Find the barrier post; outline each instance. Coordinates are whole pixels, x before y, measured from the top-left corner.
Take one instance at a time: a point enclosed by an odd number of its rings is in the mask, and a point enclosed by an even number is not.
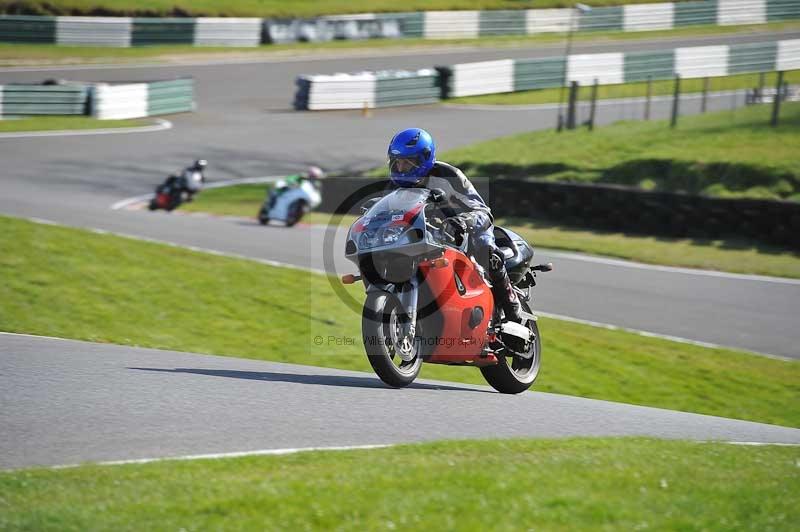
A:
[[[591,95],[590,116],[588,122],[588,130],[593,131],[595,119],[596,109],[596,103],[599,83],[597,78],[595,78],[593,83]]]
[[[672,106],[670,127],[675,129],[677,122],[679,111],[680,82],[680,75],[676,75],[675,78],[674,91],[673,102]]]
[[[783,77],[784,71],[779,71],[777,78],[776,85],[771,122],[771,127],[776,127],[779,122],[780,105],[781,97],[781,92],[783,84]]]
[[[649,121],[650,119],[651,102],[652,96],[652,76],[648,74],[647,79],[647,83],[646,96],[644,116],[644,120]]]
[[[705,76],[703,83],[702,95],[701,102],[701,113],[705,113],[707,109],[707,100],[709,88],[709,78]]]
[[[576,119],[576,104],[578,89],[578,81],[572,81],[570,85],[569,100],[567,113],[566,126],[567,129],[575,129]]]
[[[762,102],[765,85],[765,72],[760,72],[759,75],[759,86],[755,103],[760,103]]]

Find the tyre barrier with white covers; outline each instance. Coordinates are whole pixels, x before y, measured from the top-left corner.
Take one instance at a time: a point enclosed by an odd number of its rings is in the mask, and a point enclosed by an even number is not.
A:
[[[0,42],[18,42],[121,47],[166,44],[181,44],[201,46],[256,46],[260,44],[381,38],[461,39],[503,35],[524,35],[573,31],[641,31],[666,30],[690,26],[760,24],[800,19],[800,0],[689,0],[689,1],[597,7],[585,12],[570,8],[511,10],[434,11],[398,13],[367,13],[298,19],[222,18],[73,17],[0,15]]]
[[[438,73],[433,68],[414,71],[385,71],[344,74],[299,76],[296,83],[297,87],[294,103],[295,109],[303,110],[357,109],[435,103],[439,100],[440,90]]]
[[[436,67],[435,71],[425,70],[414,72],[392,71],[326,75],[307,75],[298,78],[294,104],[296,109],[320,110],[325,109],[354,109],[436,102],[435,88],[439,86],[441,99],[559,87],[574,80],[582,85],[623,83],[670,79],[677,75],[683,78],[715,77],[746,73],[800,70],[800,39],[767,42],[690,47],[644,52],[585,54],[546,58],[493,60]]]
[[[93,84],[92,108],[91,115],[99,119],[122,119],[135,118],[192,111],[195,107],[193,89],[193,80],[188,78],[174,80],[126,84]]]
[[[658,51],[617,53],[576,54],[566,57],[487,61],[436,67],[442,77],[442,98],[449,98],[559,87],[573,81],[585,86],[597,80],[599,84],[614,84],[675,78],[676,74],[683,78],[695,78],[724,76],[745,73],[794,70],[800,68],[800,39],[767,42],[678,48]]]
[[[200,46],[225,46],[248,47],[259,46],[263,40],[263,20],[259,18],[149,18],[123,17],[52,17],[0,15],[0,42],[25,43],[46,43],[73,46],[122,47],[178,44]]]
[[[8,85],[0,85],[0,116],[62,115],[86,115],[89,89],[85,84],[40,85],[28,84],[10,84]]]
[[[135,118],[192,111],[195,107],[193,81],[190,77],[172,80],[122,84],[67,82],[51,85],[15,84],[0,86],[0,116],[69,115],[90,115],[99,119],[122,119]]]

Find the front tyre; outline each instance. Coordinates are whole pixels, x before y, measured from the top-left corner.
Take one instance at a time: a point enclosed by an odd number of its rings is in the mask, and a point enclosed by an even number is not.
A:
[[[302,218],[309,210],[308,203],[302,200],[296,200],[289,206],[286,221],[286,226],[291,227],[298,223]]]
[[[537,323],[530,320],[527,325],[535,336],[533,340],[528,342],[525,346],[526,355],[531,358],[526,358],[509,354],[505,355],[501,354],[497,355],[498,361],[497,365],[481,367],[480,369],[487,382],[498,392],[508,394],[517,394],[529,389],[538,375],[541,359],[541,340]],[[525,304],[525,311],[530,312],[529,308]]]
[[[405,387],[412,383],[419,374],[422,362],[419,344],[402,333],[404,316],[395,297],[387,293],[369,293],[365,302],[362,315],[362,336],[368,359],[374,371],[383,382],[392,387]]]

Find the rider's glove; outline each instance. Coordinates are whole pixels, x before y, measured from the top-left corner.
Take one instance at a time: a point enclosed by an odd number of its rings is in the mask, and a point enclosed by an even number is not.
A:
[[[462,217],[459,216],[450,217],[444,220],[444,225],[445,231],[450,234],[457,239],[467,233],[468,229],[467,225],[465,221]]]
[[[460,228],[462,232],[476,233],[477,232],[486,229],[491,223],[491,221],[487,215],[481,212],[474,211],[470,212],[462,213],[454,217],[449,218],[445,221],[451,226]]]

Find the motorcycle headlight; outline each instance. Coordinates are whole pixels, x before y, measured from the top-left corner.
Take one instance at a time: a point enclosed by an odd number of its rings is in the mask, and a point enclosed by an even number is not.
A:
[[[358,241],[358,245],[360,249],[368,249],[374,247],[378,245],[378,241],[376,231],[373,230],[369,230],[362,233]]]
[[[384,228],[381,234],[381,244],[386,245],[393,244],[398,242],[401,236],[407,228],[406,226],[391,226]]]

